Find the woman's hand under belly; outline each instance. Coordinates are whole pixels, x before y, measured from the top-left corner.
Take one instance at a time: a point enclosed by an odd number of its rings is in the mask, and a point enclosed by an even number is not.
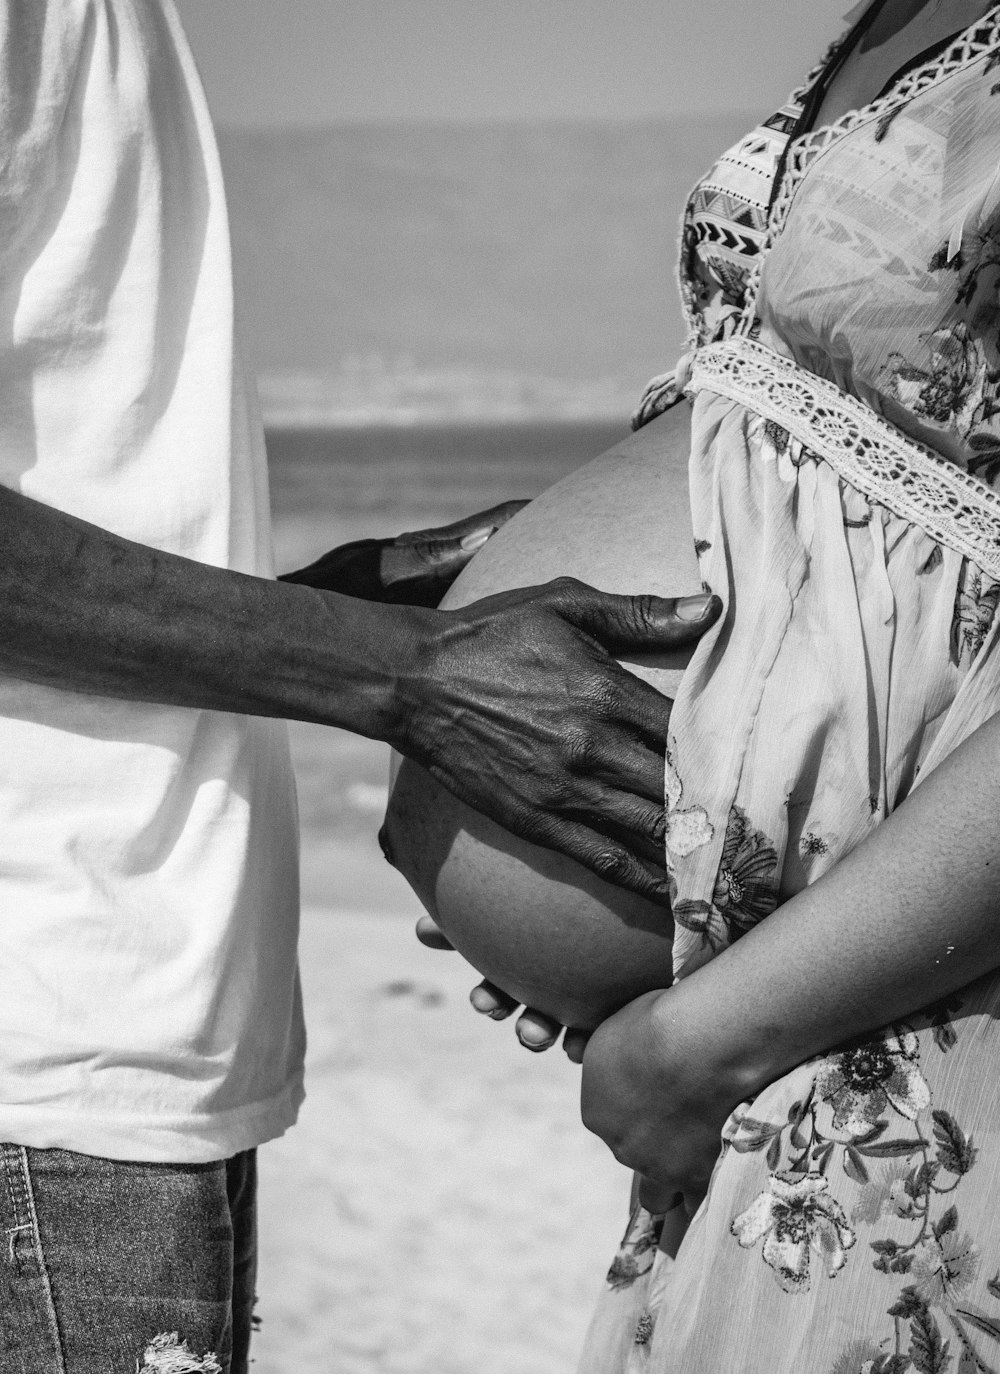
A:
[[[566,1025],[588,1028],[639,994],[671,983],[671,926],[668,910],[603,882],[566,857],[519,840],[454,797],[411,760],[396,761],[384,835],[388,853],[452,943],[491,983]],[[691,531],[687,487],[690,411],[682,404],[544,493],[494,536],[455,583],[442,604],[444,609],[466,605],[494,593],[572,575],[605,591],[683,596],[700,590]],[[692,649],[626,663],[665,695],[673,696]]]

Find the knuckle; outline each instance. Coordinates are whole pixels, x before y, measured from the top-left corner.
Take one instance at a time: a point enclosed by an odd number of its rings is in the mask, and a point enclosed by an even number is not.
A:
[[[655,843],[660,844],[665,840],[666,820],[664,808],[651,805],[643,809],[642,814],[637,814],[634,827],[637,833],[645,835]]]
[[[582,774],[592,772],[597,762],[597,750],[595,742],[590,732],[581,728],[567,730],[563,744],[564,756],[567,768],[574,774]]]
[[[637,594],[629,597],[622,609],[623,618],[630,633],[641,635],[648,631],[654,619],[655,599],[649,594]]]
[[[581,593],[585,590],[584,585],[579,580],[563,574],[549,582],[547,588],[551,600],[561,609],[573,606],[580,601]]]
[[[662,604],[662,600],[649,593],[642,593],[632,596],[633,612],[641,625],[646,625],[654,620],[658,609]]]
[[[614,846],[609,845],[597,850],[592,857],[592,867],[597,876],[608,882],[619,883],[623,880],[632,876],[632,864],[627,854],[622,850]]]
[[[594,684],[590,693],[590,702],[598,714],[603,718],[616,718],[621,714],[622,696],[619,683],[611,675],[602,675]]]
[[[596,729],[604,730],[610,723],[617,726],[632,715],[631,704],[619,680],[621,672],[614,660],[606,658],[589,666],[589,671],[573,683],[572,717],[570,727],[593,734]]]

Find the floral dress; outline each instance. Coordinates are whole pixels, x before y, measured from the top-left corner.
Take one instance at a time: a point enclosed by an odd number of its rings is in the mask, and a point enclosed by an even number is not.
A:
[[[820,875],[874,829],[937,763],[1000,707],[1000,6],[901,75],[869,106],[807,132],[830,74],[860,29],[848,34],[781,111],[725,155],[693,193],[684,218],[680,275],[691,345],[678,370],[646,392],[639,424],[685,395],[692,401],[691,508],[703,578],[724,599],[725,613],[698,646],[672,713],[666,785],[677,977],[687,975]],[[1000,974],[992,974],[943,1003],[795,1069],[731,1115],[708,1195],[672,1259],[660,1245],[661,1219],[635,1211],[587,1339],[582,1374],[1000,1374]]]

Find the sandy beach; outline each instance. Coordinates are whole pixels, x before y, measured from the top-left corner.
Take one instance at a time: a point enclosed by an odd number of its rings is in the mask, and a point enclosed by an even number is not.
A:
[[[425,950],[413,937],[417,900],[381,858],[374,837],[383,796],[386,756],[382,747],[305,725],[292,728],[303,810],[313,815],[337,774],[350,779],[353,827],[307,827],[301,960],[309,1035],[307,1098],[298,1126],[261,1151],[260,1333],[254,1348],[257,1374],[571,1374],[592,1304],[625,1219],[629,1177],[578,1119],[579,1070],[558,1051],[533,1056],[518,1046],[511,1028],[476,1016],[466,1003],[475,975],[459,956]]]

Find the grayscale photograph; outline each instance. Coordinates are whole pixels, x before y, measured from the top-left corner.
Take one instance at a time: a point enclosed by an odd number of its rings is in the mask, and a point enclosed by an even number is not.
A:
[[[1000,1374],[1000,7],[977,0],[869,0],[788,5],[768,0],[0,0],[0,1374]]]

